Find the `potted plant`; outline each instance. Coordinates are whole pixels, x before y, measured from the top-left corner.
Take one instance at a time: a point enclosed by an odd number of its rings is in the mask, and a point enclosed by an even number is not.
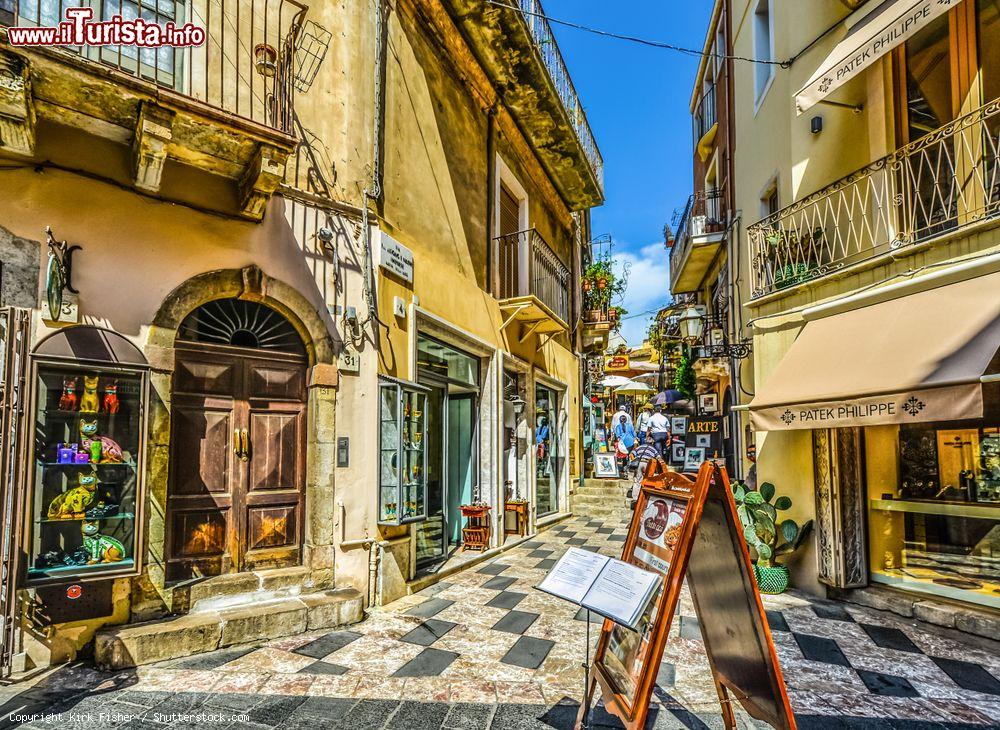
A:
[[[801,546],[810,533],[813,524],[811,519],[800,526],[791,519],[778,520],[778,512],[788,510],[792,505],[792,500],[786,496],[777,497],[772,504],[776,489],[774,485],[768,482],[761,484],[759,490],[752,490],[737,481],[733,485],[733,492],[746,541],[756,554],[754,572],[760,591],[767,594],[781,594],[788,588],[789,576],[787,567],[777,562],[778,557],[792,554]]]

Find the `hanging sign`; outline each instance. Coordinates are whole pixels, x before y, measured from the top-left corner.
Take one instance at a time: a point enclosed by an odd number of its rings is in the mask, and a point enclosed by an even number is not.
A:
[[[630,370],[630,357],[626,354],[616,354],[605,356],[604,370],[607,374],[608,372],[625,371]]]
[[[380,232],[380,267],[393,274],[408,283],[413,283],[414,261],[412,252],[400,243],[384,232]]]
[[[669,470],[661,460],[652,460],[647,468],[621,559],[627,563],[660,576],[662,580],[642,616],[634,624],[636,630],[607,619],[603,625],[585,695],[577,719],[578,729],[586,718],[594,693],[599,685],[607,711],[619,717],[628,730],[645,728],[653,688],[684,581],[688,584],[703,637],[726,728],[737,727],[731,699],[739,701],[751,716],[781,730],[795,730],[796,726],[771,634],[751,567],[750,560],[725,469],[707,461],[701,465],[695,482]]]

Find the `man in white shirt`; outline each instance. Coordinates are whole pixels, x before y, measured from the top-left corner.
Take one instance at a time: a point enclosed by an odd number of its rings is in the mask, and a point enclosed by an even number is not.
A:
[[[662,413],[662,409],[658,407],[655,413],[650,417],[648,426],[649,432],[653,439],[654,446],[661,457],[663,457],[666,450],[669,439],[669,419]]]

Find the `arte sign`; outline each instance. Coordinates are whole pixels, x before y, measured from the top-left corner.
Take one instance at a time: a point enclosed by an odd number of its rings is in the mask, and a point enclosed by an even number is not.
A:
[[[883,56],[925,27],[932,21],[960,2],[960,0],[921,0],[912,2],[870,3],[875,9],[863,17],[859,17],[847,36],[795,97],[797,109],[800,114],[807,110],[879,60]]]
[[[380,248],[381,255],[379,263],[380,267],[393,274],[408,283],[413,283],[414,269],[414,260],[412,252],[400,243],[384,232],[381,232],[380,239],[381,243]]]
[[[841,401],[796,404],[755,409],[751,406],[751,422],[755,430],[764,431],[827,428],[951,420],[982,417],[983,409],[982,388],[978,382],[964,385],[949,386]]]
[[[625,371],[630,370],[630,360],[628,355],[620,354],[613,355],[607,355],[605,358],[604,370],[606,372]]]

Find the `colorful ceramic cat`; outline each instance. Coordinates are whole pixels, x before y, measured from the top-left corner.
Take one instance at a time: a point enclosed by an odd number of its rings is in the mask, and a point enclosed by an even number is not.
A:
[[[98,523],[85,521],[82,526],[83,540],[83,547],[88,556],[88,564],[119,562],[125,558],[125,549],[122,543],[114,538],[100,534]]]
[[[84,390],[80,399],[79,410],[82,413],[97,413],[99,409],[99,400],[97,391],[99,380],[98,376],[84,376],[83,380],[84,384]]]
[[[63,389],[59,403],[59,409],[65,411],[75,411],[77,406],[77,398],[76,391],[77,379],[75,378],[65,378],[63,381]]]
[[[120,408],[120,404],[117,395],[117,380],[112,380],[110,384],[105,385],[102,407],[103,411],[110,414],[117,414]]]
[[[122,448],[116,441],[106,436],[97,435],[98,419],[81,419],[79,428],[81,443],[81,449],[91,455],[91,461],[95,463],[121,463],[124,459]],[[100,452],[96,451],[94,443],[100,444]]]
[[[83,470],[78,476],[78,486],[56,496],[50,504],[47,513],[48,519],[66,519],[83,518],[87,509],[93,501],[98,483],[98,479],[96,469],[88,472]]]

